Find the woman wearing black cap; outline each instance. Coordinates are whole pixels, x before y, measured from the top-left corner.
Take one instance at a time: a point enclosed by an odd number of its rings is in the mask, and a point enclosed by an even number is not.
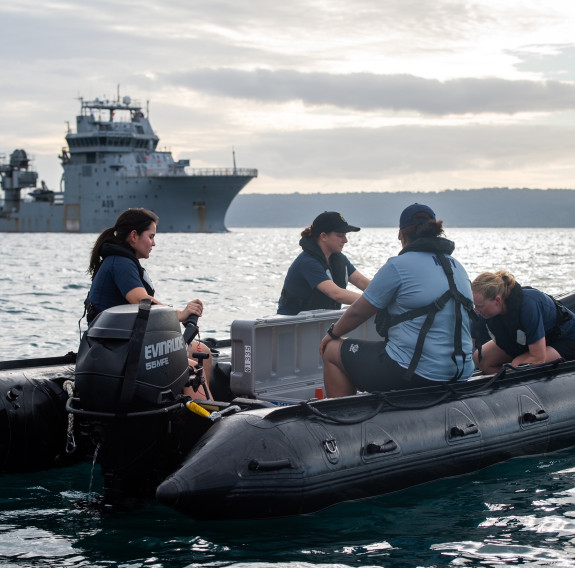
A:
[[[360,228],[349,225],[339,212],[324,212],[316,217],[311,226],[302,231],[299,243],[303,250],[290,267],[287,273],[279,301],[277,313],[283,315],[294,315],[302,311],[317,309],[340,309],[342,304],[351,304],[361,295],[346,289],[348,281],[361,290],[365,290],[370,281],[358,271],[341,251],[347,241],[346,233],[359,231]]]
[[[432,208],[415,203],[402,211],[398,237],[403,247],[398,256],[390,258],[374,277],[362,296],[350,306],[338,321],[330,327],[319,348],[324,360],[324,380],[327,397],[351,396],[358,391],[380,391],[427,386],[436,381],[464,380],[470,376],[474,369],[470,328],[470,316],[473,312],[471,285],[464,267],[451,256],[455,246],[453,242],[441,237],[443,233],[442,221],[437,221]],[[378,331],[385,339],[380,342],[340,338],[377,313]]]

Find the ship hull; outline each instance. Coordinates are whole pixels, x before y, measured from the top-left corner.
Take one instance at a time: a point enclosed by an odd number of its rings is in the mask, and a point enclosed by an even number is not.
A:
[[[18,212],[8,213],[0,219],[0,232],[57,232],[98,233],[104,229],[113,226],[119,214],[128,208],[143,207],[153,210],[160,218],[159,229],[163,232],[226,232],[225,215],[233,199],[254,176],[250,175],[199,175],[129,178],[111,175],[107,177],[93,177],[77,175],[67,171],[65,198],[50,202],[22,201]]]

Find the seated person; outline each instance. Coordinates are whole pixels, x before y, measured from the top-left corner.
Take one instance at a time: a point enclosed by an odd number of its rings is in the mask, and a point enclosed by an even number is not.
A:
[[[472,283],[472,287],[475,309],[481,318],[479,323],[485,326],[491,339],[474,352],[474,361],[481,371],[487,374],[497,373],[504,363],[510,363],[514,366],[530,363],[539,364],[560,359],[575,359],[575,319],[572,312],[541,291],[531,288],[522,288],[512,275],[505,271],[499,271],[495,273],[485,272],[479,275]]]
[[[321,342],[320,349],[324,364],[324,383],[327,397],[353,396],[358,391],[383,391],[428,386],[438,382],[466,380],[474,370],[469,316],[473,314],[471,285],[465,268],[451,255],[455,247],[453,242],[443,237],[443,221],[437,221],[434,211],[427,206],[415,203],[401,213],[398,237],[403,247],[398,256],[390,258],[374,277],[362,296],[352,304],[331,328]],[[379,312],[385,317],[378,331],[386,340],[372,341],[340,338]]]
[[[98,313],[116,305],[129,304],[139,304],[142,299],[149,298],[155,304],[163,304],[153,296],[155,294],[150,278],[140,263],[140,259],[148,258],[155,244],[158,218],[154,212],[141,208],[133,208],[125,211],[118,217],[115,226],[102,231],[92,249],[88,272],[92,277],[92,282],[86,303],[88,324],[92,322]],[[199,351],[207,353],[209,357],[203,360],[204,375],[209,394],[209,380],[212,362],[211,350],[205,345],[192,340],[188,349],[188,356]],[[177,310],[179,322],[185,322],[192,314],[201,317],[203,311],[203,303],[196,299],[189,302],[183,310]],[[195,394],[192,387],[186,387],[184,393],[197,399],[205,396],[201,388]],[[193,358],[189,363],[195,367],[198,362]]]
[[[277,313],[281,315],[295,315],[302,311],[318,309],[340,310],[342,304],[350,304],[361,296],[357,293],[346,289],[348,281],[361,290],[365,290],[370,281],[357,270],[342,252],[344,245],[348,242],[346,233],[360,231],[360,228],[349,225],[338,212],[324,212],[316,217],[311,226],[302,231],[299,243],[303,250],[290,267],[287,273],[279,301]]]

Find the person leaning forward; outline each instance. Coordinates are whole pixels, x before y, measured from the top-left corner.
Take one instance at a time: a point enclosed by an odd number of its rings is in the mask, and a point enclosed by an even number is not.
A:
[[[342,304],[352,304],[361,294],[346,289],[348,281],[361,290],[365,290],[371,281],[359,272],[342,252],[344,245],[348,242],[347,233],[360,231],[360,228],[348,224],[340,213],[326,211],[315,218],[311,226],[302,231],[299,243],[303,250],[288,269],[279,301],[277,313],[281,315],[295,315],[302,311],[317,309],[340,309]]]
[[[374,277],[362,296],[352,304],[331,328],[321,342],[320,349],[324,365],[324,383],[327,397],[350,396],[360,391],[382,391],[427,386],[436,381],[466,380],[474,370],[469,316],[473,314],[471,286],[466,270],[451,254],[455,247],[453,242],[442,237],[444,221],[437,221],[434,211],[427,206],[415,203],[401,213],[398,237],[403,247],[398,256],[390,258]],[[378,330],[385,340],[373,341],[340,338],[380,311],[384,317]]]
[[[486,338],[487,342],[475,352],[474,359],[481,371],[487,374],[497,373],[503,364],[510,363],[514,366],[525,364],[541,364],[562,358],[568,360],[575,360],[575,318],[573,312],[542,291],[527,286],[523,287],[516,281],[514,276],[506,271],[501,270],[494,273],[485,272],[476,277],[472,283],[472,287],[475,309],[481,318],[475,325],[476,336]],[[487,335],[480,333],[484,328],[488,331]]]

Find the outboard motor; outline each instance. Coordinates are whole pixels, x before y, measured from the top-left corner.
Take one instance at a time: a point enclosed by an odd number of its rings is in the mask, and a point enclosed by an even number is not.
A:
[[[78,352],[75,375],[76,396],[66,408],[76,415],[96,446],[96,460],[101,466],[104,479],[104,505],[108,508],[126,505],[126,497],[142,498],[153,494],[157,485],[180,464],[183,457],[209,426],[202,423],[202,419],[187,410],[185,403],[188,399],[181,393],[191,377],[184,339],[175,309],[164,306],[151,305],[148,299],[138,305],[123,305],[106,310],[97,316],[83,336]]]
[[[174,402],[189,379],[189,368],[185,345],[176,311],[166,306],[150,306],[122,305],[103,311],[94,321],[83,336],[78,352],[75,376],[76,389],[84,409],[106,412],[130,412],[161,407]]]

